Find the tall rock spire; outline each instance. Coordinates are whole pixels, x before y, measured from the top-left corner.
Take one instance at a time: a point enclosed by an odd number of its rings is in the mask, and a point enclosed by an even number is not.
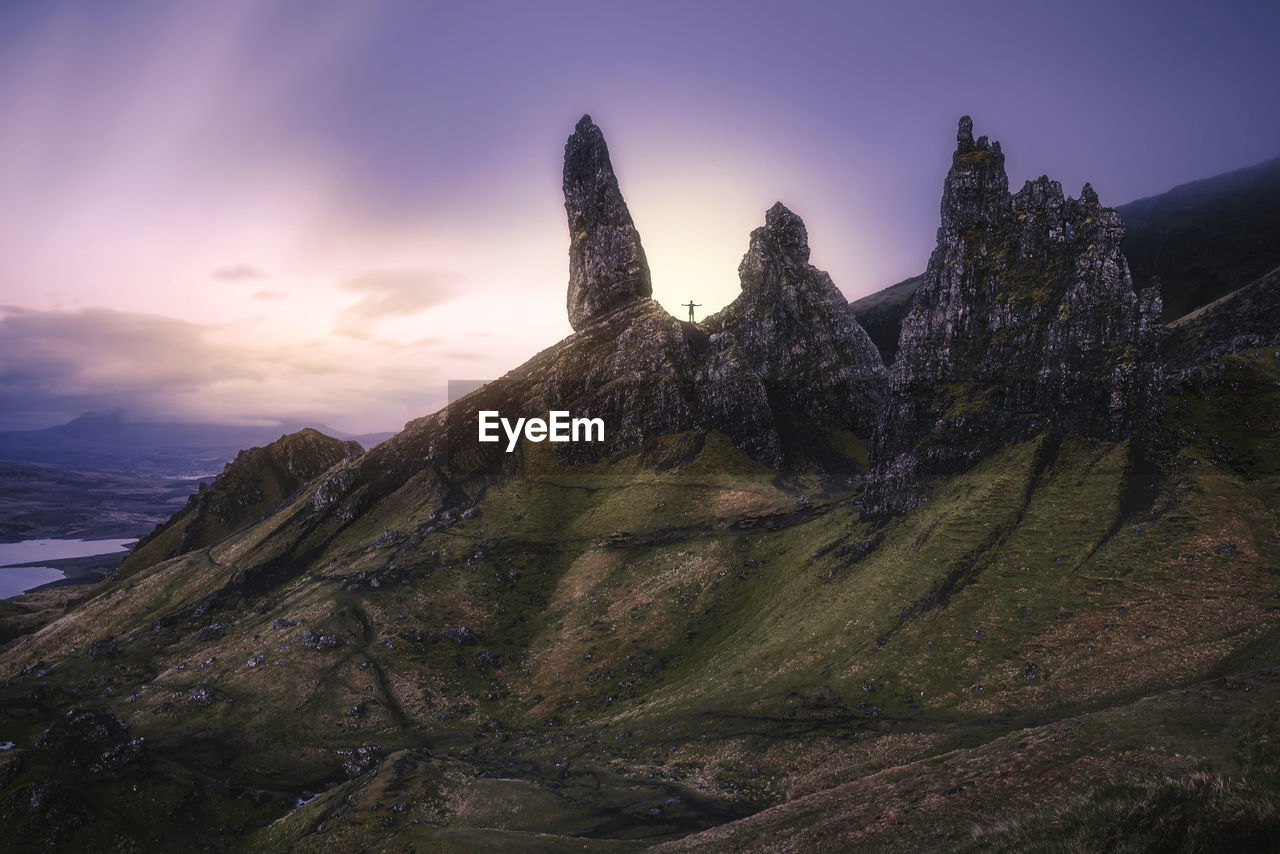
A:
[[[812,423],[849,429],[868,437],[885,394],[886,372],[877,349],[857,321],[851,308],[828,274],[811,265],[807,231],[803,220],[780,202],[767,211],[764,226],[751,232],[749,248],[739,267],[742,292],[732,304],[706,321],[704,327],[712,332],[712,364],[718,352],[732,352],[763,381],[771,405],[789,412],[803,412]]]
[[[603,135],[588,115],[584,114],[566,143],[563,178],[563,191],[570,235],[570,275],[567,298],[569,320],[574,330],[581,330],[598,318],[632,301],[649,297],[652,292],[649,268],[640,239],[619,188]]]
[[[884,517],[923,502],[929,480],[960,471],[1002,446],[1046,431],[1144,443],[1159,415],[1161,379],[1157,356],[1159,298],[1157,293],[1136,294],[1121,246],[1125,229],[1116,211],[1102,206],[1092,187],[1086,184],[1077,200],[1065,196],[1060,183],[1041,176],[1011,196],[999,144],[973,138],[970,118],[961,120],[951,168],[944,184],[938,242],[901,330],[898,352],[890,373],[890,401],[872,443],[864,506],[868,515]]]

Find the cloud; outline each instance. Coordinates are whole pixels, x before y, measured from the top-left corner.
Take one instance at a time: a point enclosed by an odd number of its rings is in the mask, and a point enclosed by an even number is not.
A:
[[[256,370],[229,350],[206,341],[210,327],[166,317],[94,308],[71,311],[35,311],[9,306],[0,308],[0,410],[10,424],[22,424],[26,412],[58,412],[74,416],[85,411],[126,409],[151,410],[163,399],[231,379],[254,378]]]
[[[232,324],[201,324],[164,316],[94,308],[47,311],[0,305],[0,429],[32,429],[65,422],[86,412],[120,412],[133,417],[240,424],[261,421],[325,424],[355,432],[390,429],[431,411],[443,402],[445,359],[468,358],[469,354],[441,353],[448,340],[425,338],[385,349],[382,342],[329,337],[296,342]]]
[[[236,264],[215,269],[212,274],[214,278],[226,281],[238,281],[258,279],[266,277],[264,272],[247,264]]]
[[[281,291],[269,290],[258,290],[253,294],[253,298],[260,301],[274,301],[284,299],[290,296],[286,293]]]
[[[342,290],[363,294],[359,301],[342,312],[336,330],[342,334],[357,338],[369,338],[374,325],[383,320],[406,316],[449,301],[459,294],[462,276],[455,272],[427,267],[407,267],[392,269],[373,270],[340,284]]]

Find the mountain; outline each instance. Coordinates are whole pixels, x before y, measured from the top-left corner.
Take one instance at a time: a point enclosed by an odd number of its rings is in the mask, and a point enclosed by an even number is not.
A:
[[[1123,251],[1136,287],[1143,289],[1158,283],[1162,298],[1162,319],[1169,323],[1280,266],[1280,244],[1274,236],[1280,233],[1280,158],[1250,167],[1176,187],[1166,193],[1117,206],[1126,230]],[[903,318],[911,308],[911,298],[922,277],[913,277],[851,303],[859,320],[873,338],[887,365],[893,361]]]
[[[263,447],[241,451],[210,484],[201,483],[197,493],[189,497],[185,507],[141,540],[119,569],[122,577],[161,561],[209,546],[266,514],[307,483],[339,462],[359,455],[363,450],[358,443],[331,438],[311,428],[287,435]]]
[[[923,278],[923,274],[914,276],[850,303],[856,319],[865,329],[880,353],[886,365],[892,364],[897,352],[902,320],[910,309],[914,295]]]
[[[306,425],[262,426],[242,426],[214,424],[134,421],[119,413],[89,413],[65,424],[37,430],[0,431],[0,460],[88,471],[159,478],[187,477],[212,474],[244,448],[265,445],[285,433],[305,429]],[[390,433],[376,433],[358,436],[337,433],[326,428],[324,432],[357,441],[367,447],[389,438]]]
[[[1047,177],[1009,194],[999,151],[962,122],[944,191],[943,225],[890,372],[829,277],[808,263],[808,232],[790,208],[775,204],[748,239],[737,300],[701,325],[679,322],[649,297],[643,250],[598,127],[585,116],[565,146],[572,335],[502,377],[285,493],[274,510],[246,512],[185,553],[136,554],[128,570],[59,601],[18,599],[1,608],[0,735],[15,744],[0,762],[0,819],[14,848],[211,850],[674,851],[1167,850],[1267,850],[1280,831],[1280,603],[1280,472],[1278,318],[1265,281],[1160,342],[1155,294],[1136,290],[1120,253],[1121,221],[1087,189],[1071,200]],[[605,420],[603,441],[478,442],[480,410],[515,420],[559,410]],[[273,463],[248,454],[213,492],[270,476]]]
[[[1133,201],[1118,208],[1129,232],[1124,247],[1135,282],[1144,287],[1158,277],[1165,304],[1164,319],[1170,322],[1229,293],[1280,265],[1280,245],[1275,238],[1280,232],[1280,157],[1261,164],[1178,186],[1163,194]]]

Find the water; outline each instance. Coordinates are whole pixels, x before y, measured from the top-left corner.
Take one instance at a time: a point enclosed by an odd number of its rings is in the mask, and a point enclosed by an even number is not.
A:
[[[0,599],[18,595],[31,588],[64,578],[63,572],[55,568],[46,566],[13,567],[17,564],[101,555],[128,550],[137,538],[81,540],[38,539],[14,543],[0,543]]]
[[[136,541],[136,538],[93,540],[63,539],[39,539],[13,543],[0,543],[0,567],[8,567],[12,565],[44,560],[56,560],[75,557],[95,556],[125,550]]]
[[[0,599],[17,596],[32,588],[64,578],[64,573],[52,567],[36,566],[37,567],[0,568]]]

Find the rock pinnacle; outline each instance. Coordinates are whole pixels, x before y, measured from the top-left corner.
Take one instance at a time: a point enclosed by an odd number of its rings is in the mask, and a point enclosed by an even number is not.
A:
[[[565,145],[563,191],[570,235],[570,275],[567,298],[568,319],[575,331],[583,329],[595,320],[632,301],[649,297],[652,292],[650,273],[640,239],[619,188],[603,135],[588,115],[584,115]]]

